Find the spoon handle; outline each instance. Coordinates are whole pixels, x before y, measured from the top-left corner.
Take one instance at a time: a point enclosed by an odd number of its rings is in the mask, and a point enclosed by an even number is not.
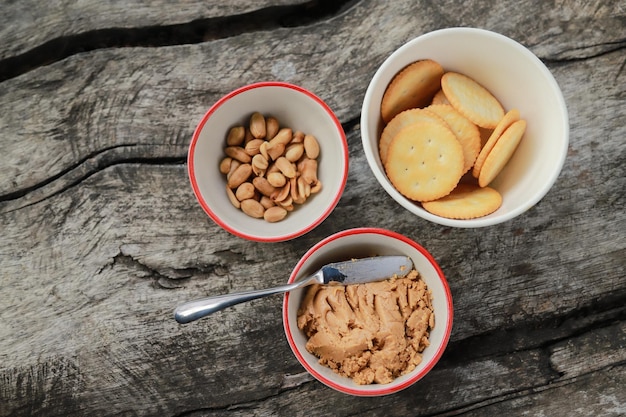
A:
[[[187,302],[178,306],[174,312],[174,318],[178,323],[185,324],[196,320],[231,306],[244,302],[263,297],[275,294],[287,292],[317,282],[315,275],[306,279],[290,284],[267,289],[253,290],[223,295],[214,296],[202,299]]]

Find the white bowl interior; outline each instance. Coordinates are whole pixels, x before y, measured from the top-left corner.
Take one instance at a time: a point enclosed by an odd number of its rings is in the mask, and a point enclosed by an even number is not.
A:
[[[277,241],[290,239],[306,233],[325,219],[336,205],[343,191],[347,177],[348,167],[348,151],[346,139],[341,125],[332,112],[318,97],[301,88],[283,83],[275,82],[254,84],[235,91],[218,101],[205,115],[194,134],[188,157],[190,179],[198,201],[213,220],[231,233],[251,240],[268,241]],[[272,223],[250,217],[232,206],[225,192],[226,182],[225,176],[219,172],[219,164],[224,155],[225,140],[228,130],[235,125],[248,126],[250,115],[257,110],[266,116],[275,116],[282,127],[289,127],[315,136],[319,143],[321,151],[318,161],[318,176],[323,185],[322,190],[308,199],[303,205],[299,205],[280,222]]]
[[[300,261],[290,277],[290,282],[314,273],[322,266],[330,262],[377,255],[405,255],[411,258],[415,267],[433,294],[433,304],[435,315],[435,326],[430,335],[431,345],[424,350],[422,362],[411,372],[398,378],[389,384],[358,385],[350,379],[337,374],[329,368],[318,363],[318,359],[305,348],[307,340],[305,335],[297,326],[297,311],[306,290],[296,290],[286,295],[283,310],[283,317],[287,338],[294,353],[305,368],[321,382],[344,393],[361,396],[373,396],[389,394],[408,387],[426,374],[436,363],[447,345],[452,325],[453,314],[451,294],[446,280],[435,261],[420,245],[397,233],[375,228],[365,228],[347,230],[328,237],[310,250]]]
[[[460,227],[479,227],[493,225],[510,219],[526,211],[542,199],[556,180],[563,166],[569,142],[569,125],[566,105],[558,84],[550,72],[536,56],[522,45],[502,35],[481,29],[465,28],[450,28],[427,33],[408,42],[387,58],[375,74],[368,87],[364,100],[361,119],[362,141],[367,160],[374,174],[388,194],[404,207],[418,216],[439,224]],[[503,196],[503,204],[496,212],[484,217],[468,220],[446,219],[429,213],[418,204],[406,198],[395,189],[387,178],[379,157],[378,140],[382,128],[380,105],[385,89],[396,73],[412,62],[427,58],[438,61],[446,70],[459,72],[467,75],[483,85],[498,98],[506,110],[517,108],[528,123],[525,135],[511,160],[490,186],[498,190]]]

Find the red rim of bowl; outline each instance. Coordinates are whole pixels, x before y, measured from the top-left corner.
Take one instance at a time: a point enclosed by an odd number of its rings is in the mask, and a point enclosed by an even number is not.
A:
[[[451,332],[453,320],[453,309],[451,299],[451,292],[443,272],[431,254],[423,247],[414,241],[398,233],[380,228],[356,228],[339,232],[324,239],[308,250],[295,267],[288,281],[289,283],[293,282],[304,264],[317,250],[330,242],[346,236],[360,234],[377,234],[387,236],[405,242],[420,252],[431,264],[436,271],[442,283],[446,296],[448,311],[448,319],[445,324],[444,337],[437,351],[423,369],[402,383],[394,385],[381,385],[381,389],[369,390],[363,390],[351,388],[333,382],[319,373],[307,363],[295,342],[289,327],[288,307],[289,293],[285,294],[283,302],[283,325],[288,342],[297,359],[306,370],[318,380],[328,386],[338,391],[355,396],[380,396],[398,392],[412,385],[426,375],[440,359],[448,343]]]
[[[187,158],[188,168],[188,174],[195,197],[203,209],[211,219],[221,227],[236,236],[254,241],[265,242],[277,242],[289,240],[305,234],[317,226],[330,215],[338,203],[347,182],[349,160],[348,147],[345,133],[341,124],[331,109],[321,98],[309,91],[297,85],[278,81],[268,81],[250,84],[239,88],[222,97],[207,111],[194,131]],[[291,89],[304,94],[319,104],[332,120],[342,139],[344,169],[341,175],[341,185],[331,204],[325,209],[323,213],[307,226],[291,233],[272,237],[259,236],[242,232],[237,230],[221,220],[217,214],[213,211],[202,196],[199,189],[194,171],[193,157],[195,153],[195,148],[201,131],[212,114],[228,100],[244,92],[254,89],[266,87],[281,87]]]

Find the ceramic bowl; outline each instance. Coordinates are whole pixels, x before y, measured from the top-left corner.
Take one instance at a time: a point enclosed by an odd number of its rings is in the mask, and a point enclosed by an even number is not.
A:
[[[495,225],[514,218],[528,210],[543,198],[555,182],[564,164],[569,143],[569,125],[567,108],[561,91],[551,72],[532,52],[517,42],[500,34],[485,30],[472,28],[449,28],[426,33],[406,43],[388,57],[377,70],[366,90],[361,113],[361,127],[362,143],[368,163],[377,180],[391,197],[405,208],[423,219],[443,225],[457,227],[479,227]],[[503,198],[503,203],[497,211],[484,217],[466,220],[448,219],[434,215],[424,210],[420,204],[406,198],[395,189],[387,177],[379,156],[378,139],[383,127],[380,112],[381,101],[386,88],[392,79],[399,71],[412,62],[428,58],[437,61],[448,71],[460,72],[474,79],[488,89],[502,104],[506,111],[515,108],[519,109],[521,117],[527,120],[526,133],[511,159],[490,186],[499,191]]]
[[[188,153],[188,173],[194,194],[203,209],[214,222],[232,234],[250,240],[265,242],[285,241],[305,234],[321,223],[334,209],[344,190],[348,172],[348,150],[346,138],[340,122],[327,104],[314,94],[301,87],[283,82],[261,82],[242,87],[222,97],[204,115],[194,132]],[[274,116],[281,126],[311,134],[317,138],[321,150],[318,159],[318,177],[323,185],[321,192],[310,196],[304,204],[299,205],[281,221],[270,224],[264,220],[250,217],[232,205],[226,193],[226,178],[219,170],[220,161],[225,157],[224,151],[227,133],[235,125],[249,126],[249,121],[253,112],[259,112],[265,116]]]
[[[285,295],[283,305],[283,318],[284,328],[288,342],[297,359],[308,372],[320,382],[338,391],[355,396],[381,396],[395,393],[410,386],[422,378],[435,366],[446,348],[451,332],[453,317],[452,297],[444,274],[433,257],[424,247],[404,236],[388,230],[377,228],[358,228],[339,232],[324,239],[308,250],[295,267],[289,279],[290,283],[314,273],[322,266],[331,262],[376,255],[405,255],[411,258],[415,267],[432,293],[435,318],[435,325],[429,337],[430,345],[424,350],[421,363],[412,371],[395,379],[392,383],[382,384],[359,385],[349,378],[336,373],[328,367],[319,363],[318,358],[306,350],[307,337],[297,326],[297,313],[306,289],[295,290]]]

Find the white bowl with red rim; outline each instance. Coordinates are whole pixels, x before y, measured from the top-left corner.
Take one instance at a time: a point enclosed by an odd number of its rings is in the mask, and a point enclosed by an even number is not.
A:
[[[569,140],[569,123],[567,107],[558,83],[547,67],[528,49],[513,39],[491,31],[475,28],[446,28],[423,34],[407,42],[385,59],[372,78],[365,93],[361,114],[361,129],[362,143],[368,164],[379,183],[396,202],[414,214],[426,220],[446,226],[468,228],[491,226],[510,220],[524,213],[536,204],[545,196],[556,181],[563,167],[568,150]],[[422,59],[431,59],[440,63],[446,71],[455,71],[469,76],[488,89],[501,103],[506,111],[516,107],[520,112],[520,116],[527,121],[527,128],[524,136],[514,154],[505,167],[490,185],[502,194],[503,204],[494,212],[486,216],[472,219],[451,219],[438,216],[425,210],[422,205],[407,198],[394,188],[387,176],[380,158],[378,144],[383,125],[380,108],[384,92],[395,75],[409,64]]]
[[[320,382],[340,392],[356,396],[381,396],[395,393],[409,387],[425,376],[436,364],[445,350],[451,333],[453,318],[453,306],[451,293],[443,272],[431,254],[419,244],[403,235],[382,228],[357,228],[339,232],[324,239],[309,249],[296,265],[289,279],[290,283],[314,273],[323,265],[332,262],[377,255],[405,255],[411,258],[415,267],[428,287],[432,291],[435,325],[430,334],[430,345],[424,350],[421,363],[412,371],[386,384],[359,385],[349,378],[336,373],[328,367],[319,363],[318,358],[306,350],[307,337],[297,326],[297,313],[306,289],[295,290],[285,294],[283,304],[283,325],[288,342],[297,359],[308,372]]]
[[[271,81],[246,85],[227,94],[210,107],[195,129],[188,151],[188,173],[194,194],[202,208],[215,223],[234,235],[250,240],[264,242],[273,242],[289,240],[305,234],[321,223],[335,208],[343,192],[347,180],[348,168],[348,148],[346,138],[341,124],[329,106],[315,94],[299,86],[283,82]],[[219,170],[219,163],[225,156],[226,137],[230,128],[236,125],[249,126],[249,118],[254,111],[277,118],[281,127],[288,127],[315,136],[320,146],[320,155],[318,159],[318,177],[322,184],[322,191],[311,196],[304,204],[298,206],[281,221],[274,223],[250,217],[232,205],[225,192],[226,178]]]

